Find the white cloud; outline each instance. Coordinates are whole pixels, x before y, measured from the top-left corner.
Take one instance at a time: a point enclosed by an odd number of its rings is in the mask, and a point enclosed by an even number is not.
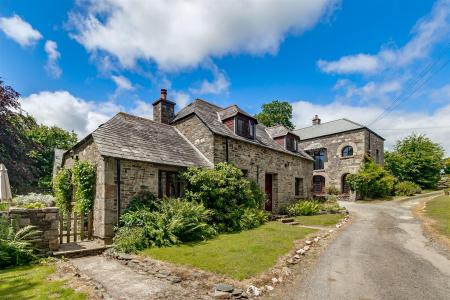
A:
[[[280,44],[288,33],[293,32],[298,34],[314,26],[334,5],[338,0],[285,0],[281,1],[263,0],[230,0],[214,1],[204,0],[188,1],[176,0],[172,1],[158,0],[151,1],[129,0],[88,0],[79,2],[79,11],[71,13],[70,23],[74,29],[73,37],[78,41],[91,53],[104,52],[117,58],[123,67],[133,68],[138,60],[153,61],[163,70],[174,70],[196,66],[208,58],[218,57],[232,53],[248,53],[253,54],[276,53]]]
[[[31,46],[36,42],[42,38],[41,33],[33,28],[30,24],[25,21],[18,15],[14,15],[8,18],[4,17],[0,18],[0,28],[8,37],[12,39],[23,47]]]
[[[219,94],[228,92],[230,84],[223,71],[220,70],[216,65],[211,62],[207,63],[207,68],[211,70],[214,78],[213,81],[203,80],[199,88],[192,88],[189,90],[193,93],[202,94]]]
[[[153,106],[151,102],[147,102],[142,100],[136,100],[134,104],[135,105],[133,109],[129,110],[131,114],[150,119],[154,118],[153,117]]]
[[[450,104],[437,109],[434,113],[397,111],[390,114],[376,123],[372,129],[386,139],[386,147],[391,149],[395,142],[399,139],[409,135],[414,132],[418,133],[425,134],[434,141],[440,143],[445,149],[448,155],[450,155],[450,119],[448,116],[450,113]],[[359,106],[347,105],[336,101],[328,104],[316,104],[306,101],[293,102],[293,117],[296,128],[311,126],[312,119],[317,113],[322,120],[322,122],[326,122],[341,118],[346,118],[364,125],[375,119],[380,114],[383,112],[383,108],[376,106]]]
[[[445,40],[449,41],[450,23],[450,0],[438,0],[429,15],[419,20],[412,30],[412,37],[409,42],[399,49],[389,48],[383,48],[378,53],[373,55],[367,54],[357,54],[342,57],[335,61],[326,61],[321,59],[317,63],[318,67],[325,73],[350,74],[351,73],[374,74],[388,68],[403,67],[412,63],[416,60],[426,57],[437,44]]]
[[[184,108],[191,100],[190,96],[186,93],[174,91],[171,92],[171,93],[174,97],[174,101],[177,105],[178,109]]]
[[[344,94],[336,97],[337,100],[353,100],[357,103],[374,101],[384,103],[389,103],[393,98],[397,96],[402,89],[403,84],[402,79],[398,78],[394,80],[389,80],[377,82],[371,81],[359,87],[349,80],[345,79],[341,79],[337,81],[336,85],[334,86],[334,90],[339,91],[344,91]]]
[[[111,78],[114,82],[119,90],[133,90],[134,88],[131,82],[128,78],[125,77],[120,75],[118,76],[112,75]]]
[[[62,71],[58,64],[58,61],[61,55],[59,51],[57,49],[57,43],[53,41],[49,40],[47,40],[44,48],[47,55],[47,62],[45,67],[48,73],[54,78],[60,78]]]

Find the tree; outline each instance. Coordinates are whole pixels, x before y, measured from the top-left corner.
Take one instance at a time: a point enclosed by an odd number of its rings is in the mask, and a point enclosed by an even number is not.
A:
[[[450,174],[450,157],[443,160],[444,169],[443,170],[445,174]]]
[[[434,188],[440,179],[440,173],[443,168],[443,159],[444,153],[443,149],[439,144],[432,142],[429,138],[424,135],[413,134],[403,139],[398,141],[392,151],[386,153],[385,158],[386,169],[393,175],[401,181],[408,181],[413,182],[424,188]]]
[[[292,118],[292,106],[287,102],[282,102],[275,100],[270,103],[262,105],[262,111],[254,116],[258,121],[266,126],[283,125],[290,130],[294,130],[294,126],[291,120]]]
[[[391,195],[393,190],[394,184],[394,177],[389,174],[383,167],[377,164],[369,157],[365,157],[363,164],[360,170],[356,174],[352,174],[348,175],[347,180],[349,185],[352,190],[358,192],[364,199],[365,197],[372,198],[385,197]]]

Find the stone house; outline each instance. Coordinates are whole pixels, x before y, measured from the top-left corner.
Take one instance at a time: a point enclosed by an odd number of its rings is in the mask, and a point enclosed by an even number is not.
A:
[[[175,103],[167,99],[167,91],[162,89],[160,98],[153,103],[153,120],[135,116],[120,112],[75,145],[72,149],[64,153],[61,160],[61,167],[71,168],[75,160],[88,160],[94,162],[97,168],[96,194],[94,204],[94,236],[109,243],[112,238],[121,213],[127,206],[133,195],[143,190],[150,191],[159,197],[168,196],[178,197],[182,194],[183,186],[178,177],[178,173],[191,166],[210,168],[220,162],[229,162],[241,169],[248,178],[256,182],[267,194],[266,210],[276,212],[282,207],[298,199],[310,197],[312,179],[313,159],[300,148],[300,139],[296,134],[280,126],[268,128],[258,123],[257,120],[235,105],[223,108],[202,100],[198,99],[175,113]]]
[[[365,156],[367,155],[373,158],[377,164],[384,165],[384,138],[365,126],[346,119],[340,119],[325,123],[321,123],[320,118],[316,115],[312,121],[312,126],[295,130],[294,133],[300,137],[300,147],[306,151],[314,160],[313,183],[313,194],[318,195],[327,193],[327,187],[333,187],[339,192],[345,195],[350,195],[350,190],[345,178],[348,174],[355,173],[359,170]]]

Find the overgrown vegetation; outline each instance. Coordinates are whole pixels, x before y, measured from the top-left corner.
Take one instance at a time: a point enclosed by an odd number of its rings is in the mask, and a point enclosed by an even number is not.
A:
[[[95,196],[96,172],[95,165],[88,161],[83,161],[79,160],[81,161],[76,161],[72,169],[72,181],[75,192],[74,199],[75,197],[75,207],[76,211],[85,214],[89,213],[92,209]]]
[[[369,157],[365,157],[364,162],[360,170],[355,174],[349,174],[347,178],[347,182],[352,190],[357,192],[363,198],[382,198],[391,195],[393,190],[394,184],[394,177],[387,172],[383,167],[377,164]]]
[[[385,152],[385,161],[387,170],[400,181],[409,181],[417,184],[422,188],[434,188],[439,181],[441,171],[444,167],[443,162],[444,152],[442,147],[438,144],[431,141],[430,139],[423,135],[414,134],[397,142],[392,152]]]
[[[26,264],[36,259],[32,242],[36,240],[40,233],[34,226],[26,226],[16,231],[13,226],[11,226],[5,218],[0,218],[0,268],[4,268],[10,266]]]
[[[63,214],[66,216],[71,209],[71,203],[73,194],[72,175],[72,171],[64,168],[59,170],[59,171],[53,182],[53,189],[56,201],[56,205]]]
[[[265,196],[257,184],[249,181],[245,178],[241,170],[230,164],[224,163],[219,163],[212,169],[190,168],[181,175],[185,183],[185,199],[188,201],[202,203],[206,208],[211,210],[211,221],[220,232],[230,232],[242,230],[241,225],[241,217],[247,208],[260,208],[265,200]]]
[[[421,194],[422,190],[419,185],[416,184],[412,182],[407,181],[403,181],[396,184],[395,185],[395,195],[398,196],[412,196],[416,194]]]
[[[316,201],[302,200],[304,201],[299,201],[290,205],[285,208],[285,213],[290,216],[309,216],[319,214],[321,205]]]
[[[52,171],[52,167],[54,156],[54,148],[68,149],[77,141],[76,134],[67,132],[57,127],[49,127],[37,124],[36,120],[32,117],[26,114],[20,109],[19,94],[11,87],[5,84],[0,79],[0,156],[7,169],[9,170],[9,176],[13,193],[18,194],[28,193],[33,191],[50,192],[51,188],[50,182]]]
[[[36,208],[40,208],[49,207],[53,206],[55,202],[55,198],[51,195],[44,194],[30,193],[26,195],[20,195],[13,198],[12,203],[15,206],[17,206],[31,209]]]

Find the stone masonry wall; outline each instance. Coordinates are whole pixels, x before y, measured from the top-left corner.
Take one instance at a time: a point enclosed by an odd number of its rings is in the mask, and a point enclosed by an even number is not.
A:
[[[247,171],[247,176],[257,182],[263,191],[265,190],[265,173],[273,174],[273,212],[277,212],[283,207],[299,199],[309,198],[311,195],[312,173],[313,163],[309,160],[241,141],[228,138],[228,154],[229,162],[235,165],[239,168]],[[215,150],[214,155],[214,163],[226,162],[226,148],[227,138],[216,135],[214,139]],[[295,178],[299,178],[303,179],[303,195],[295,196]]]
[[[384,165],[384,140],[379,137],[376,135],[368,131],[366,131],[366,142],[367,140],[366,147],[366,151],[376,162],[376,150],[380,151],[379,152],[379,160],[377,163]]]
[[[36,209],[14,208],[9,209],[8,217],[10,220],[12,225],[17,229],[22,228],[29,225],[36,226],[36,229],[40,231],[40,235],[34,245],[39,251],[39,255],[44,256],[51,255],[51,252],[59,250],[59,217],[58,208],[54,207],[48,207],[50,208]]]
[[[176,124],[175,127],[204,155],[210,162],[214,162],[214,135],[196,115],[194,115]]]

